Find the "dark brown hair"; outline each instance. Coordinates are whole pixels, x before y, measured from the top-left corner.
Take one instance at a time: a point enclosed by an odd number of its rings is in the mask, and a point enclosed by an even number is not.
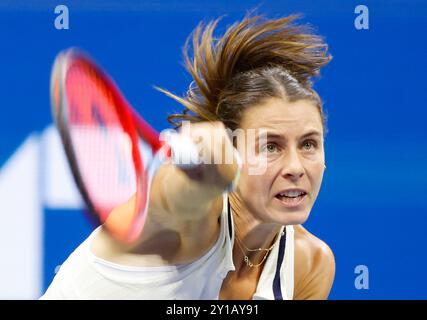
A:
[[[187,40],[183,50],[185,65],[193,80],[185,97],[180,97],[164,89],[156,88],[181,103],[185,107],[182,113],[169,115],[168,120],[178,128],[183,120],[198,121],[221,121],[229,128],[233,130],[239,126],[242,113],[246,107],[257,104],[267,98],[282,98],[291,102],[303,99],[311,100],[317,105],[326,131],[325,118],[320,97],[312,88],[311,78],[319,75],[320,68],[326,65],[331,59],[327,46],[319,36],[313,34],[307,25],[298,25],[292,24],[300,15],[292,15],[277,19],[267,19],[261,16],[248,16],[228,28],[223,36],[218,39],[213,36],[219,20],[211,21],[206,26],[201,22]],[[193,56],[189,56],[190,41],[193,49]]]

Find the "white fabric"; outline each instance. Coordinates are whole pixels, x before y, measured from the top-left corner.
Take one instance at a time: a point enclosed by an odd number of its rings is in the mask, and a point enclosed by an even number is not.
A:
[[[232,224],[232,216],[228,217],[228,199],[225,193],[219,238],[213,247],[199,259],[189,264],[155,267],[134,267],[118,265],[96,257],[90,250],[91,241],[98,229],[75,250],[64,263],[55,277],[51,285],[41,299],[157,299],[162,300],[181,299],[195,300],[218,299],[220,290],[224,279],[229,271],[235,271],[232,252],[234,240],[234,231],[231,227],[233,237],[229,238],[229,218]],[[280,270],[280,286],[283,299],[293,299],[294,247],[294,231],[292,226],[286,226],[286,242],[286,246]],[[256,292],[252,298],[256,299],[275,299],[273,284],[279,252],[279,243],[277,243],[267,259]],[[281,241],[279,236],[276,241]]]

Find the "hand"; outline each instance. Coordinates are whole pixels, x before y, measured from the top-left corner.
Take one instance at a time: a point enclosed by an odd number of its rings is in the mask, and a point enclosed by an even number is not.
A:
[[[199,123],[185,123],[179,133],[179,140],[184,141],[192,141],[194,145],[194,149],[188,148],[184,148],[186,154],[180,154],[181,159],[178,159],[178,167],[191,179],[202,184],[207,184],[213,187],[217,187],[222,190],[226,189],[232,184],[240,169],[240,158],[237,151],[233,146],[223,122],[201,122]]]

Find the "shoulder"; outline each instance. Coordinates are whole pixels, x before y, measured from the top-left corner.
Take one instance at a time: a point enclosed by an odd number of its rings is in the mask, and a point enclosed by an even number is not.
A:
[[[48,300],[55,299],[53,300],[66,299],[79,299],[80,297],[78,293],[81,286],[94,282],[94,276],[96,275],[90,265],[88,257],[88,246],[90,237],[81,243],[67,258],[62,264],[58,266],[58,269],[52,281],[43,295],[40,299],[43,300]]]
[[[312,234],[300,225],[294,226],[295,234],[295,282],[294,299],[327,299],[332,286],[335,274],[335,260],[333,252],[326,243]]]

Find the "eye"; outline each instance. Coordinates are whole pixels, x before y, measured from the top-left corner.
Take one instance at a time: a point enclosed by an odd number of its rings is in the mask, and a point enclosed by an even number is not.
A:
[[[308,140],[304,141],[304,142],[302,146],[304,150],[310,151],[316,148],[317,147],[317,143],[315,141],[311,140]]]
[[[265,145],[262,149],[263,152],[270,153],[274,153],[278,151],[278,147],[277,144],[273,143],[269,143]]]

